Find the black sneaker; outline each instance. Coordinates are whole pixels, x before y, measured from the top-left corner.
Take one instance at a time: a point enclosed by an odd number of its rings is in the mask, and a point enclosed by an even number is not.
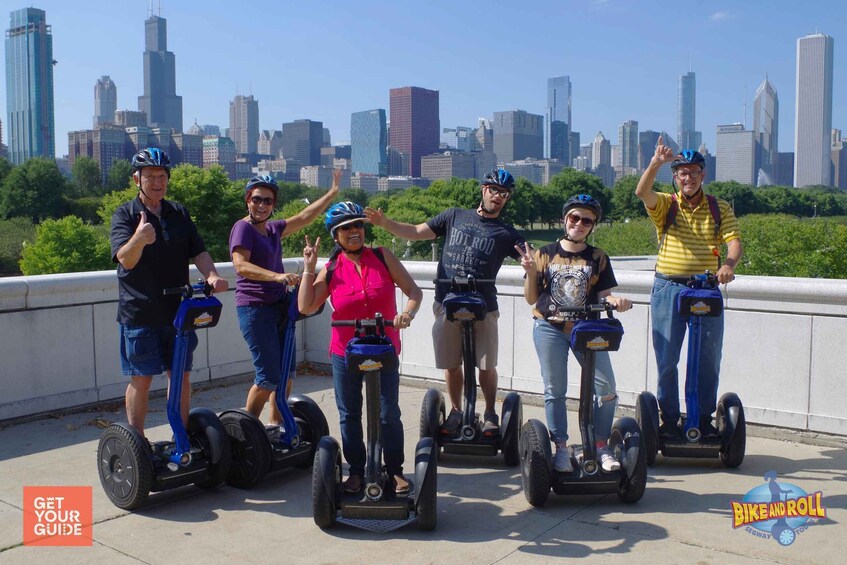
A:
[[[667,441],[680,440],[684,438],[682,430],[677,422],[663,422],[659,428],[659,437],[663,440]]]
[[[711,418],[701,418],[699,422],[699,429],[701,433],[701,437],[705,440],[710,440],[712,441],[720,439],[720,434],[716,427],[712,423]]]
[[[453,409],[452,409],[446,420],[440,429],[441,435],[454,436],[458,434],[463,422],[463,412]]]

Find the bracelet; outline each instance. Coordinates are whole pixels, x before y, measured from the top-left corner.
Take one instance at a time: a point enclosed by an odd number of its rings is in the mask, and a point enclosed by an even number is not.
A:
[[[301,276],[312,275],[314,276],[316,274],[312,271],[304,271]]]

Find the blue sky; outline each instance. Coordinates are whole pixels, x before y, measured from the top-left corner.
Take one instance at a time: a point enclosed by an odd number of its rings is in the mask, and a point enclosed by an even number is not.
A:
[[[616,144],[618,126],[627,119],[638,120],[640,129],[676,131],[678,76],[693,69],[697,76],[697,126],[710,150],[715,151],[715,125],[745,121],[752,128],[753,95],[766,74],[777,90],[780,104],[780,151],[793,151],[796,38],[818,32],[835,38],[833,126],[847,131],[847,1],[709,1],[674,2],[606,0],[515,2],[462,0],[418,2],[386,1],[174,0],[162,3],[162,15],[168,20],[168,48],[176,55],[177,93],[183,97],[184,128],[195,122],[228,126],[229,102],[235,94],[253,94],[259,101],[261,129],[280,129],[283,122],[304,118],[323,121],[335,143],[348,140],[351,112],[388,107],[389,88],[412,85],[439,90],[441,127],[475,126],[478,117],[491,117],[495,111],[518,109],[544,114],[547,77],[569,74],[573,87],[573,126],[585,144],[599,131]],[[137,109],[137,98],[142,92],[142,57],[148,2],[120,0],[37,0],[29,5],[45,10],[54,38],[57,155],[67,153],[67,131],[92,127],[94,82],[102,75],[110,75],[117,86],[119,109]],[[28,5],[9,0],[0,13],[4,30],[8,28],[8,11]],[[5,87],[0,92],[0,106],[5,123]]]

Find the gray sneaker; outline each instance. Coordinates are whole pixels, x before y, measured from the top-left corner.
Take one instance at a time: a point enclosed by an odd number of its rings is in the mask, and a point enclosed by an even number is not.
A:
[[[553,466],[555,471],[559,472],[568,473],[573,472],[570,449],[566,446],[561,447],[557,446],[553,460]]]
[[[597,456],[600,462],[602,470],[606,472],[611,472],[621,470],[621,464],[613,455],[609,447],[605,446],[597,450]]]
[[[453,409],[452,409],[446,420],[440,429],[441,435],[454,436],[458,434],[463,422],[463,412]]]

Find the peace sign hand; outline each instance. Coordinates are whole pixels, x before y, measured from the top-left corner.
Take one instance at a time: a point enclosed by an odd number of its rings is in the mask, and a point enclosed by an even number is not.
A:
[[[305,237],[305,246],[303,251],[304,263],[304,272],[310,272],[314,273],[317,260],[317,257],[320,244],[320,236],[315,240],[314,246],[310,242],[307,234]]]
[[[514,247],[520,255],[521,259],[520,263],[524,270],[528,273],[536,272],[536,265],[534,258],[533,250],[530,243],[526,241],[524,249],[519,245],[515,245]]]

